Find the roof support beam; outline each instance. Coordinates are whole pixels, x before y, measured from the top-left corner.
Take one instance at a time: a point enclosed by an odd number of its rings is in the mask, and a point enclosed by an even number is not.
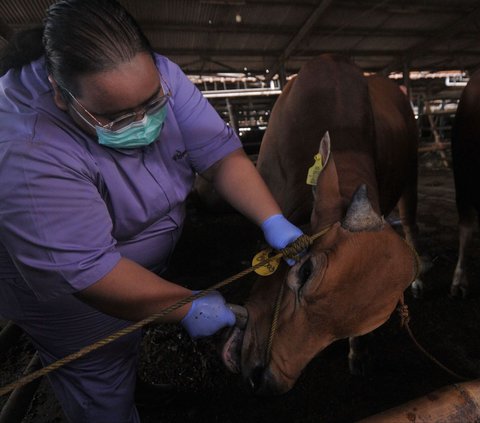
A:
[[[319,4],[313,12],[302,26],[297,33],[290,41],[276,62],[271,66],[270,73],[272,77],[277,73],[281,65],[289,58],[292,53],[312,28],[317,22],[320,17],[325,11],[329,7],[333,0],[321,0]]]
[[[155,50],[167,56],[176,55],[197,57],[201,57],[212,61],[213,56],[217,60],[221,60],[222,56],[230,58],[235,57],[242,59],[246,57],[262,59],[273,59],[282,55],[282,51],[278,50],[269,50],[269,51],[250,49],[246,50],[233,50],[229,49],[219,50],[205,50],[178,48],[163,48],[160,46],[153,46]],[[342,49],[329,49],[328,52],[335,54],[341,54],[356,58],[360,58],[377,57],[381,58],[390,57],[398,57],[398,50],[380,49],[382,50],[364,50],[346,51]],[[434,57],[457,56],[466,56],[475,57],[480,56],[480,49],[465,49],[452,51],[448,49],[442,49],[428,50],[423,52],[422,57]],[[306,49],[300,53],[291,55],[291,59],[308,59],[326,52],[325,50],[317,49]],[[402,60],[399,70],[403,67],[404,60]]]
[[[290,25],[265,25],[245,24],[239,25],[207,24],[202,24],[183,22],[162,22],[142,21],[141,26],[144,31],[153,35],[157,33],[180,32],[184,33],[188,32],[197,33],[232,34],[264,35],[285,36],[294,36],[297,32],[297,27]],[[432,31],[420,29],[400,29],[376,28],[374,34],[379,37],[399,38],[408,37],[431,37]],[[372,35],[372,30],[359,27],[342,28],[341,35],[347,37],[363,37]],[[328,36],[339,28],[326,25],[320,27],[313,27],[309,33],[310,35],[323,36]],[[28,29],[38,26],[38,22],[11,25],[11,29],[17,31]],[[471,39],[471,31],[463,30],[455,35],[457,39],[462,38]]]
[[[462,11],[462,6],[464,10],[470,7],[459,4],[438,4],[438,2],[431,2],[435,4],[425,4],[416,0],[407,1],[403,0],[380,6],[382,7],[380,9],[390,14],[403,15],[418,15],[419,13],[438,14],[457,14]],[[337,7],[342,7],[349,10],[353,9],[362,10],[378,6],[379,4],[378,0],[363,0],[360,2],[356,0],[336,0],[335,5]]]
[[[430,50],[432,46],[445,41],[453,37],[464,29],[466,24],[477,18],[480,14],[480,6],[473,10],[473,11],[459,19],[456,20],[453,24],[446,28],[444,27],[439,30],[435,35],[423,41],[418,43],[403,53],[401,57],[392,62],[381,71],[385,74],[402,69],[403,63],[407,62],[411,63],[416,58],[426,54],[430,55],[436,52]],[[455,50],[455,54],[459,53]],[[465,54],[462,51],[460,54]]]

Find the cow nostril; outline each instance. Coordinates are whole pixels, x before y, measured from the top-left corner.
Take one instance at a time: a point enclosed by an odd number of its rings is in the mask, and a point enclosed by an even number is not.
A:
[[[252,371],[248,380],[250,387],[254,393],[258,391],[261,387],[264,375],[265,368],[261,366],[256,366]]]

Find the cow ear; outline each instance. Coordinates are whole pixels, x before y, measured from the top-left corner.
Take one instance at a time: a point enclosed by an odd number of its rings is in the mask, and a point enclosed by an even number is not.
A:
[[[319,154],[324,165],[319,173],[313,192],[315,197],[322,196],[320,197],[332,198],[331,195],[335,198],[340,197],[338,177],[333,156],[331,152],[331,148],[329,132],[326,131],[320,142],[319,150]]]
[[[331,151],[330,146],[330,138],[327,130],[321,141],[319,151],[325,159],[324,165],[318,177],[316,185],[314,188],[314,196],[315,198],[312,219],[316,221],[318,219],[322,220],[340,217],[342,208],[338,176],[334,159],[334,155]],[[316,223],[312,221],[313,225]]]
[[[315,195],[315,188],[317,184],[319,177],[326,167],[330,158],[330,138],[329,133],[330,132],[326,131],[320,142],[318,153],[314,157],[314,163],[308,170],[307,178],[306,183],[312,186],[313,192],[314,197]]]
[[[330,157],[331,147],[329,132],[327,131],[326,131],[320,142],[319,151],[319,153],[323,159],[324,165],[325,167]]]

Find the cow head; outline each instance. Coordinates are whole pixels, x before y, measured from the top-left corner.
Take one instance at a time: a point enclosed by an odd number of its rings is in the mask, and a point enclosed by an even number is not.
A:
[[[239,371],[256,394],[281,394],[291,389],[303,370],[311,359],[335,340],[368,333],[386,321],[394,310],[403,292],[414,278],[417,266],[415,254],[400,236],[374,211],[365,186],[360,185],[346,206],[342,200],[334,161],[331,157],[317,183],[315,204],[312,212],[309,233],[314,234],[329,226],[325,235],[315,241],[307,253],[291,269],[284,262],[276,273],[255,283],[245,306],[249,316],[244,329],[234,328],[224,346],[223,352],[224,362],[233,371]],[[275,331],[271,339],[271,327],[279,291],[283,284],[283,293],[278,302],[279,312]],[[341,219],[329,220],[337,214],[341,212]]]

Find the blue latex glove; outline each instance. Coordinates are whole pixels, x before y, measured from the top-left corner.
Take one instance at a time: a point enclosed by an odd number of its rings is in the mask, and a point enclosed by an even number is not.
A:
[[[271,216],[264,221],[261,225],[266,240],[271,247],[277,250],[281,250],[301,236],[303,233],[300,229],[291,223],[281,214],[277,214]],[[287,263],[292,267],[295,263],[295,259],[286,259]]]
[[[188,313],[181,321],[182,326],[186,329],[192,339],[196,339],[212,335],[222,328],[228,326],[233,326],[236,321],[235,315],[226,304],[225,300],[221,294],[217,291],[213,291],[203,297],[194,300]],[[194,291],[196,294],[198,291]]]

